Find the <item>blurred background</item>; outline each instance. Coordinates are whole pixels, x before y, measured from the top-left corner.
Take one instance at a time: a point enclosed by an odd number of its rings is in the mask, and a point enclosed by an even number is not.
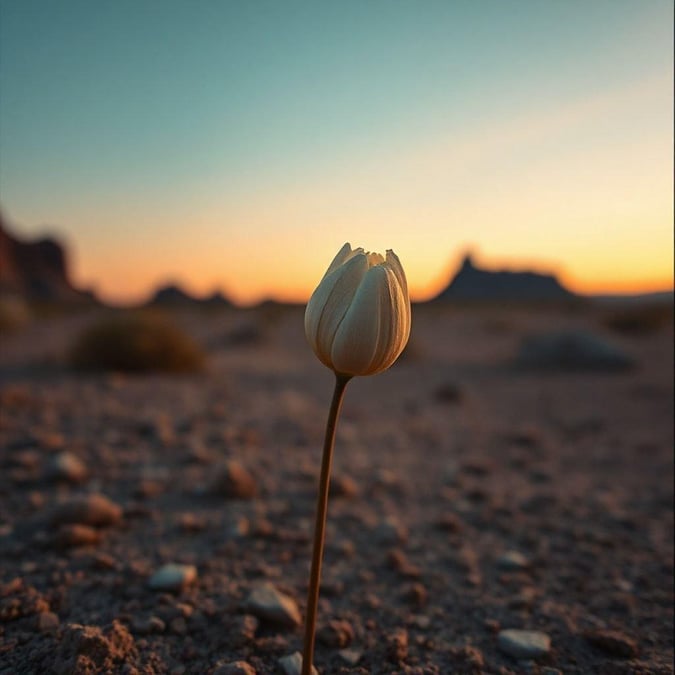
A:
[[[346,240],[370,250],[395,249],[405,265],[415,301],[437,295],[469,249],[488,267],[512,266],[554,271],[574,293],[637,293],[672,289],[673,255],[673,6],[669,1],[601,0],[594,2],[379,2],[309,3],[123,0],[116,2],[3,0],[0,6],[0,204],[6,224],[19,237],[28,239],[50,233],[67,243],[73,284],[94,290],[101,302],[125,304],[144,302],[158,286],[174,283],[201,297],[219,290],[237,304],[253,304],[265,299],[304,302],[334,254]]]

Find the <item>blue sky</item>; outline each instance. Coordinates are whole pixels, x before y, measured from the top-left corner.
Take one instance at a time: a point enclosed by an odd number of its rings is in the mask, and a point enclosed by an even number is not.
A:
[[[423,296],[442,280],[450,260],[471,245],[491,259],[539,260],[568,271],[572,282],[585,288],[658,282],[669,276],[672,215],[672,3],[660,0],[413,2],[114,1],[0,1],[0,205],[18,231],[34,235],[50,225],[73,242],[77,278],[95,285],[111,299],[136,298],[164,279],[175,278],[200,291],[219,286],[246,301],[272,294],[301,298],[344,240],[373,249],[394,247],[413,270],[412,286]],[[596,244],[615,236],[619,250],[629,250],[639,223],[653,242],[640,256],[641,274],[613,280],[622,267],[620,258],[594,263],[579,247],[579,236],[599,228]],[[284,279],[276,256],[283,245],[292,247],[293,279]],[[257,258],[268,275],[245,268],[240,258]],[[574,200],[588,206],[584,215],[569,209]]]

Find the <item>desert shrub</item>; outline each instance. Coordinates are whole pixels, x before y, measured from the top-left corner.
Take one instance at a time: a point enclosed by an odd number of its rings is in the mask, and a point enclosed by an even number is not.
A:
[[[614,332],[622,334],[640,336],[658,332],[665,326],[673,323],[673,306],[669,304],[661,304],[645,305],[618,309],[604,317],[604,325]]]
[[[129,372],[148,372],[153,371],[178,373],[200,370],[204,365],[204,353],[196,343],[167,316],[153,312],[114,314],[101,319],[86,328],[76,341],[70,353],[70,361],[77,369],[94,370],[109,370]]]
[[[31,312],[26,302],[19,297],[7,295],[8,296],[0,296],[0,333],[7,333],[15,331],[26,325],[31,320]]]

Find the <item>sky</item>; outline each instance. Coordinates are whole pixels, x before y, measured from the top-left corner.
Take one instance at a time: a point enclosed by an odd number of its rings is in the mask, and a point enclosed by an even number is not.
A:
[[[158,285],[175,281],[197,295],[219,289],[244,305],[268,298],[305,301],[344,241],[373,251],[396,250],[406,270],[413,298],[423,300],[440,291],[468,249],[482,265],[552,271],[577,292],[640,292],[673,288],[673,8],[672,0],[354,0],[301,2],[293,0],[0,0],[0,208],[16,234],[26,238],[53,232],[69,244],[75,281],[118,303],[142,301]]]

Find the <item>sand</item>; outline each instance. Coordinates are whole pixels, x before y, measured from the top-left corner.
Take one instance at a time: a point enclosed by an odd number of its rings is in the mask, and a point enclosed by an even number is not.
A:
[[[411,347],[388,373],[350,382],[337,438],[315,662],[320,673],[673,673],[673,323],[640,335],[611,333],[605,322],[607,310],[592,309],[416,307]],[[0,673],[280,673],[279,659],[302,649],[302,630],[316,490],[324,423],[332,391],[332,374],[317,361],[304,340],[301,308],[270,308],[179,316],[181,322],[209,351],[207,372],[184,376],[75,373],[64,364],[63,353],[90,316],[50,316],[0,339]],[[585,330],[610,341],[633,359],[636,367],[618,372],[521,370],[513,362],[524,335],[556,330]],[[289,600],[271,616],[249,600],[263,586]]]

